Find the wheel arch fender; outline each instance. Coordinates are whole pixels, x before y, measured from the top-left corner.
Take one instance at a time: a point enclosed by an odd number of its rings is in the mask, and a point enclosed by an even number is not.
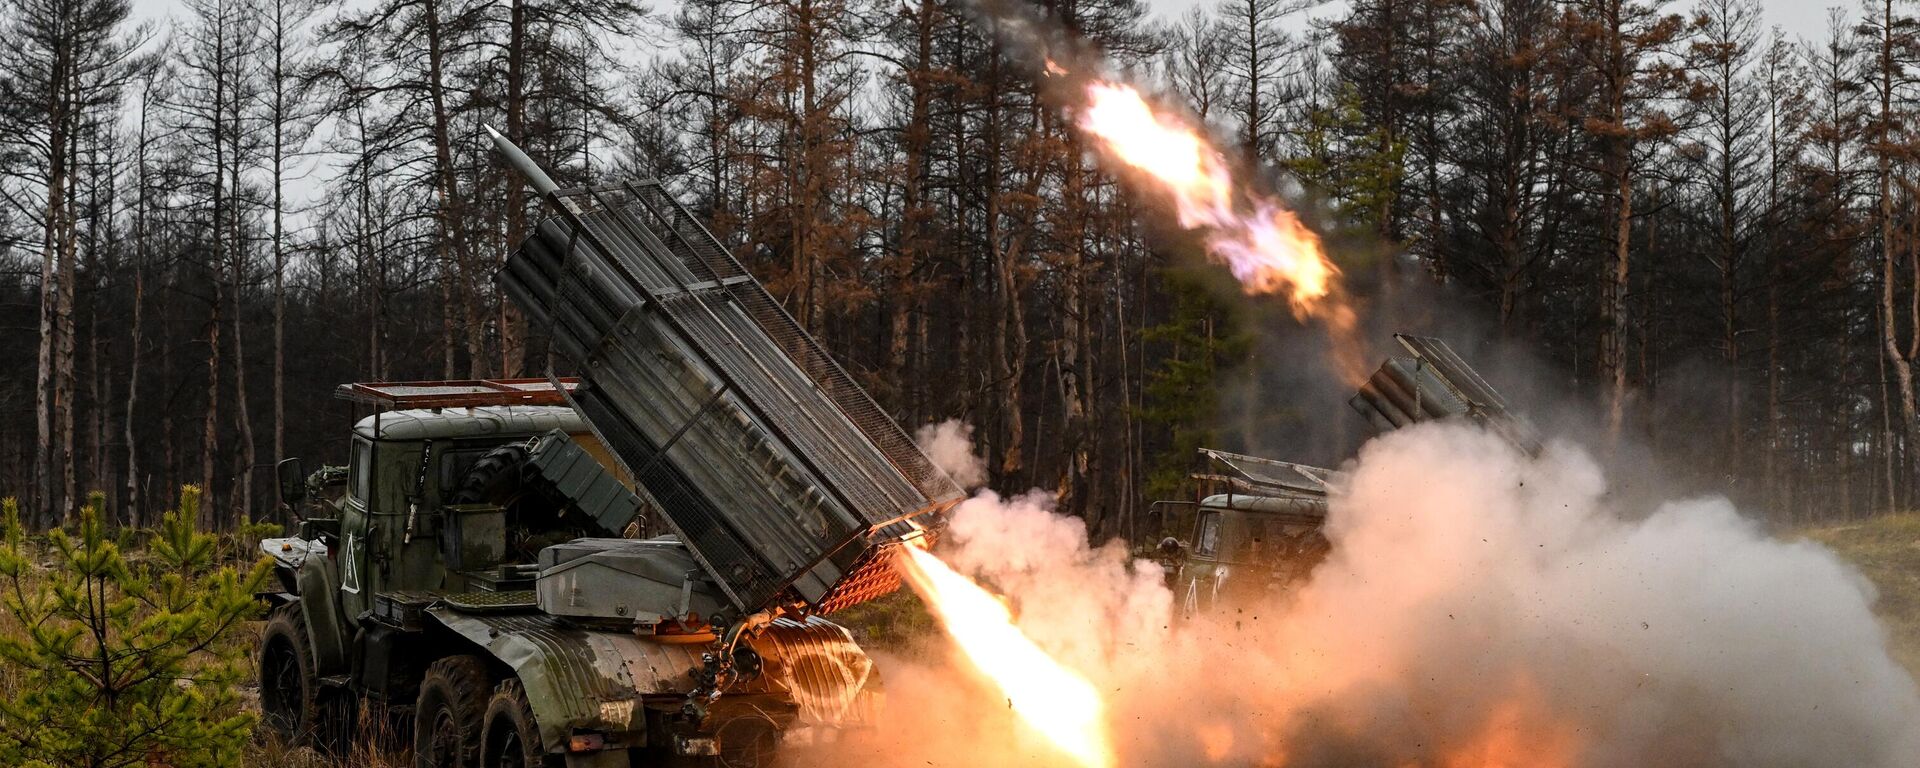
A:
[[[447,629],[470,641],[513,672],[521,682],[545,745],[551,750],[562,749],[576,730],[630,735],[636,741],[646,738],[646,709],[643,699],[664,694],[683,694],[694,689],[702,646],[665,644],[624,632],[594,631],[575,627],[546,614],[473,614],[438,606],[426,612]]]
[[[295,574],[304,621],[318,676],[343,674],[350,670],[348,651],[349,633],[339,607],[337,574],[328,567],[332,561],[326,558],[308,558]]]

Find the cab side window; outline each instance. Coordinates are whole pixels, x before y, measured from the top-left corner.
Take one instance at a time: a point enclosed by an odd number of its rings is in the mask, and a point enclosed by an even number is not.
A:
[[[350,467],[349,471],[351,495],[363,503],[368,503],[371,487],[372,453],[370,441],[357,438],[352,442]]]

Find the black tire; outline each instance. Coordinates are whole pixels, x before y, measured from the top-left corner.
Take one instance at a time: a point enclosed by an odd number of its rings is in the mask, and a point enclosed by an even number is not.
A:
[[[343,692],[324,688],[319,680],[304,621],[302,603],[295,602],[278,607],[271,613],[262,633],[256,657],[259,667],[260,701],[263,725],[287,745],[312,747],[326,754],[338,755],[346,748],[351,724],[350,698]]]
[[[497,686],[488,704],[484,719],[485,734],[481,754],[480,768],[554,768],[562,764],[559,757],[547,754],[537,723],[522,685],[517,679],[507,679]]]
[[[453,498],[455,504],[491,504],[505,508],[510,506],[527,491],[522,475],[530,456],[527,446],[521,442],[498,446],[485,454],[470,467]]]
[[[491,688],[486,662],[476,655],[461,655],[438,659],[430,665],[420,686],[414,713],[414,765],[418,768],[472,768],[477,765],[483,731],[484,717]]]

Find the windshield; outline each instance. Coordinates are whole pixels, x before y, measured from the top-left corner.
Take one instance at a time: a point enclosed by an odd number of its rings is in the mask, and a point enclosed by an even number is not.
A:
[[[1202,556],[1213,557],[1216,553],[1219,536],[1220,514],[1216,512],[1208,512],[1202,514],[1197,524],[1195,553]]]

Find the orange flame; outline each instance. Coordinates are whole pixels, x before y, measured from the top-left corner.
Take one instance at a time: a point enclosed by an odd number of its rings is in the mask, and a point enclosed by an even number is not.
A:
[[[1027,724],[1084,768],[1111,768],[1116,761],[1105,724],[1105,705],[1098,692],[1086,678],[1051,658],[1014,625],[1010,611],[998,598],[923,549],[908,547],[900,562],[909,582],[932,609],[968,659],[1005,694],[1011,707]]]
[[[1288,293],[1297,311],[1308,314],[1331,293],[1338,269],[1325,255],[1319,238],[1278,201],[1248,193],[1245,205],[1237,201],[1235,181],[1228,163],[1196,130],[1177,117],[1155,112],[1133,86],[1096,81],[1087,87],[1090,103],[1081,115],[1080,127],[1103,142],[1104,148],[1116,158],[1154,180],[1172,198],[1182,227],[1209,230],[1208,250],[1225,263],[1250,293]]]
[[[1341,371],[1353,384],[1366,379],[1365,349],[1357,334],[1356,316],[1339,284],[1340,269],[1327,258],[1320,237],[1278,200],[1237,183],[1227,159],[1203,137],[1200,130],[1173,114],[1156,112],[1133,86],[1095,80],[1087,86],[1088,104],[1080,114],[1079,127],[1098,140],[1106,153],[1141,173],[1172,200],[1181,227],[1203,230],[1208,253],[1226,266],[1249,294],[1286,294],[1296,317],[1321,319],[1331,338]]]

